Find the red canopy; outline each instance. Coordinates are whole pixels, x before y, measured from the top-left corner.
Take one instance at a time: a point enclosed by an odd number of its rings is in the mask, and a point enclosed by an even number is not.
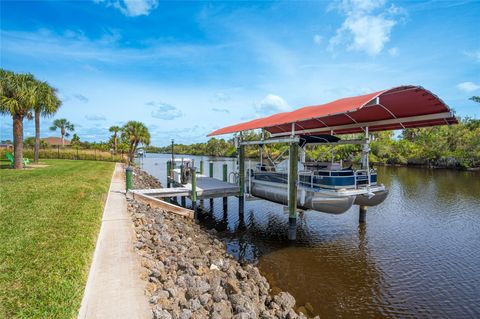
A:
[[[359,96],[344,98],[324,104],[304,107],[290,112],[285,112],[222,128],[207,135],[212,136],[262,128],[276,135],[290,135],[294,126],[295,134],[309,134],[324,133],[345,134],[362,132],[366,126],[371,131],[393,130],[407,128],[414,128],[459,123],[448,106],[434,94],[422,87],[409,85],[397,87],[390,89]]]

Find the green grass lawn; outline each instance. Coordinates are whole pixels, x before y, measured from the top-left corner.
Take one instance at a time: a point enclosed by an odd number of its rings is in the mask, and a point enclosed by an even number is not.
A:
[[[75,318],[78,312],[101,221],[105,201],[115,163],[91,161],[42,160],[48,167],[25,170],[0,169],[0,318]]]

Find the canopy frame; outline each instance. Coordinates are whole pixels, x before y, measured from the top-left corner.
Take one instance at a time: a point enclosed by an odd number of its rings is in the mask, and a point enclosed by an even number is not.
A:
[[[211,136],[260,129],[268,131],[274,137],[294,136],[296,134],[308,134],[324,132],[330,132],[337,135],[342,134],[365,133],[368,126],[370,132],[454,124],[459,123],[450,108],[436,95],[420,86],[406,85],[364,95],[340,99],[326,104],[309,106],[294,110],[290,112],[285,112],[221,128],[209,134]]]

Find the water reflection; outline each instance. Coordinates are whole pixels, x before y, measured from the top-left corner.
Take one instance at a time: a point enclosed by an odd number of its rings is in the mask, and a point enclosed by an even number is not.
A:
[[[348,245],[341,239],[323,242],[311,247],[292,246],[277,250],[260,257],[260,269],[267,277],[272,285],[280,287],[289,291],[294,291],[298,306],[306,305],[306,309],[310,310],[310,315],[320,313],[329,317],[337,317],[341,316],[352,317],[378,317],[382,315],[378,305],[382,298],[381,294],[383,281],[381,272],[378,268],[373,257],[369,254],[367,239],[365,235],[366,227],[362,224],[358,229],[357,245]]]
[[[205,200],[203,212],[199,215],[200,223],[207,228],[215,228],[226,243],[228,251],[238,259],[257,263],[272,284],[290,292],[296,297],[299,306],[307,305],[309,309],[323,317],[351,317],[366,318],[389,317],[405,318],[412,317],[444,317],[465,318],[480,317],[480,271],[480,196],[480,173],[418,169],[398,167],[377,167],[380,179],[390,190],[390,195],[381,206],[370,208],[367,213],[367,224],[358,225],[358,207],[354,207],[342,215],[331,215],[314,212],[306,212],[297,220],[297,242],[292,245],[288,240],[288,216],[281,205],[261,200],[246,200],[242,215],[237,198]],[[147,171],[164,181],[165,158],[145,158],[144,166]],[[214,177],[222,178],[221,164],[227,161],[230,171],[235,165],[231,159],[216,159]],[[192,205],[187,198],[186,205]]]

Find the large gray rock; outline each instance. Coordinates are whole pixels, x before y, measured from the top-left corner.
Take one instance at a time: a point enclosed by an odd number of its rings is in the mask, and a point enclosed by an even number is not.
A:
[[[158,307],[154,307],[152,310],[153,314],[153,318],[156,319],[172,319],[172,318],[171,314],[167,311]]]
[[[180,319],[190,319],[192,316],[192,311],[188,309],[183,309],[183,310],[180,315],[179,318]]]
[[[229,302],[224,300],[219,301],[221,302],[214,303],[212,311],[212,318],[231,318],[232,316],[231,306]]]
[[[286,292],[281,292],[274,297],[274,301],[281,307],[285,310],[288,310],[295,306],[295,299],[290,293]]]

